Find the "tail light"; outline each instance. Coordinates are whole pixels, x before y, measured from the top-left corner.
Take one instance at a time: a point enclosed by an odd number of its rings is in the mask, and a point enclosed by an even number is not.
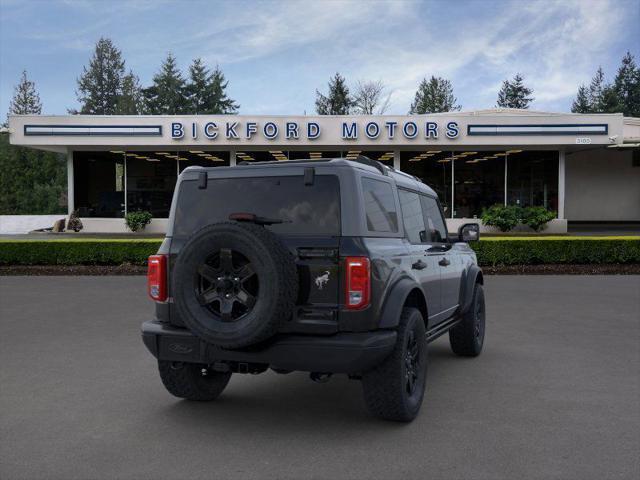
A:
[[[167,297],[167,267],[167,255],[151,255],[148,259],[147,286],[148,288],[148,293],[152,300],[160,302],[166,301]]]
[[[366,257],[345,257],[345,269],[346,273],[345,292],[346,294],[345,303],[347,309],[362,309],[369,305],[370,299],[370,260]]]

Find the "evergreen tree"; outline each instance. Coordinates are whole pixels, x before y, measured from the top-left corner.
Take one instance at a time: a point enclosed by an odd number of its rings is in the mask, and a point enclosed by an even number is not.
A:
[[[597,70],[589,85],[589,100],[591,113],[604,113],[604,93],[607,86],[605,80],[604,72],[600,65]]]
[[[616,113],[624,111],[624,106],[622,103],[617,91],[613,85],[608,84],[602,89],[602,94],[599,105],[599,109],[598,113]]]
[[[159,72],[153,78],[153,82],[152,86],[142,91],[145,97],[147,110],[152,114],[166,114],[170,115],[187,113],[189,109],[185,90],[186,84],[179,69],[178,69],[175,57],[169,53],[163,63]]]
[[[533,92],[533,90],[525,86],[523,81],[524,79],[520,74],[516,74],[512,81],[506,80],[503,82],[502,87],[498,94],[497,106],[504,108],[527,109],[534,98],[530,96]]]
[[[228,84],[222,71],[221,71],[217,65],[208,82],[208,90],[210,93],[208,110],[204,113],[221,114],[236,114],[240,106],[236,102],[227,96],[226,91]]]
[[[201,59],[195,59],[189,69],[190,77],[185,89],[190,113],[195,114],[232,114],[236,113],[239,107],[233,100],[227,97],[226,90],[228,83],[225,79],[224,74],[217,65],[211,74],[204,64]]]
[[[591,105],[589,96],[589,92],[585,86],[581,85],[578,90],[576,98],[572,103],[571,112],[574,113],[591,113]]]
[[[59,154],[10,145],[9,135],[3,134],[0,138],[0,214],[50,214],[66,212],[66,158]],[[9,110],[10,114],[41,114],[42,106],[34,83],[28,80],[24,70],[19,84],[15,89]]]
[[[41,214],[62,213],[66,211],[66,201],[65,197],[66,187],[66,160],[62,155],[10,145],[9,140],[9,135],[0,135],[0,214]],[[23,71],[20,82],[16,87],[13,98],[10,102],[9,113],[14,114],[41,114],[42,106],[34,82],[27,80],[27,73]]]
[[[189,68],[189,72],[190,78],[185,90],[189,106],[190,114],[211,113],[206,111],[208,106],[208,88],[210,73],[200,58],[195,58]]]
[[[457,100],[453,93],[453,88],[450,81],[440,77],[431,76],[429,80],[425,78],[421,81],[410,109],[409,114],[422,114],[443,112],[456,111],[460,110],[461,106],[456,104]]]
[[[640,70],[636,65],[633,55],[629,52],[623,57],[621,65],[618,70],[613,86],[624,116],[629,116],[640,117]]]
[[[66,168],[66,158],[59,154],[9,145],[9,135],[0,135],[0,214],[14,215],[27,214],[52,214],[59,213],[63,216],[66,212],[66,189],[67,185]]]
[[[118,97],[116,107],[117,114],[128,115],[138,115],[144,113],[144,100],[138,77],[130,71],[128,74],[123,77],[122,82],[120,95]]]
[[[316,89],[316,110],[319,115],[346,115],[350,113],[354,105],[354,101],[351,97],[345,79],[337,72],[334,77],[329,80],[329,91],[327,97]]]
[[[112,115],[117,113],[117,106],[122,87],[122,82],[125,75],[125,64],[120,50],[116,48],[112,41],[107,38],[100,38],[96,45],[95,50],[88,67],[83,67],[83,73],[77,81],[78,85],[77,98],[81,105],[80,113],[85,114]]]
[[[14,95],[10,103],[9,109],[9,113],[18,115],[33,114],[41,114],[42,106],[41,102],[33,81],[28,80],[26,70],[23,70],[19,84],[14,88]]]

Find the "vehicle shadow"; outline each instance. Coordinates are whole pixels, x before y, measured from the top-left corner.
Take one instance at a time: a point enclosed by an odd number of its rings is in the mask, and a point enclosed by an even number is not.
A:
[[[271,432],[275,430],[282,434],[295,434],[312,428],[327,432],[339,430],[341,436],[362,435],[362,428],[364,424],[373,431],[384,431],[406,427],[407,424],[380,421],[368,414],[364,401],[360,381],[350,380],[344,375],[335,375],[327,384],[318,384],[310,381],[307,374],[298,372],[284,375],[268,372],[258,376],[234,375],[227,389],[217,401],[204,403],[179,400],[165,404],[161,412],[165,420],[186,431],[196,427],[200,432],[209,430],[214,436],[226,428],[233,428],[236,432],[245,428],[253,432]],[[445,378],[452,363],[465,361],[452,353],[447,342],[439,341],[430,345],[427,389],[423,410],[418,420],[438,413],[430,410],[429,399],[431,391],[437,391],[439,383]],[[349,430],[351,426],[358,426],[357,430]]]

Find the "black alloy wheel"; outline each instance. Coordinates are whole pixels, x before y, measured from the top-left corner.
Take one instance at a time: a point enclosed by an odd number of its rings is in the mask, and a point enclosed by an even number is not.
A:
[[[405,356],[405,388],[408,395],[410,396],[414,394],[416,389],[416,385],[420,371],[420,349],[414,330],[410,330],[408,333],[407,344]]]
[[[363,393],[367,407],[372,414],[381,418],[394,421],[409,422],[417,416],[423,401],[426,383],[427,369],[427,351],[426,330],[422,314],[418,309],[407,307],[402,310],[397,332],[397,339],[395,347],[388,357],[375,367],[362,375]]]
[[[258,277],[250,261],[240,253],[228,248],[220,248],[219,251],[208,257],[205,262],[198,267],[196,274],[196,294],[199,304],[204,307],[225,322],[232,322],[240,319],[251,312],[256,303],[259,290],[259,284]]]
[[[210,344],[223,348],[240,348],[259,343],[275,335],[285,321],[292,318],[298,293],[298,276],[295,258],[279,237],[262,226],[237,222],[222,222],[207,226],[192,235],[181,249],[171,269],[171,285],[170,290],[176,309],[176,315],[193,334]]]
[[[477,344],[481,346],[483,343],[484,338],[485,320],[485,311],[484,296],[476,300],[474,311],[474,336]]]
[[[460,322],[449,331],[450,344],[453,351],[457,355],[474,357],[479,355],[483,348],[485,338],[486,318],[485,300],[483,288],[481,284],[475,284],[473,294],[472,302],[467,311],[463,314]]]

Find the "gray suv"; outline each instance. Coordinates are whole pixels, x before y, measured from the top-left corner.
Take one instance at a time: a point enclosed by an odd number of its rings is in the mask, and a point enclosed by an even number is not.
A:
[[[180,175],[173,198],[167,234],[157,254],[149,258],[148,293],[155,302],[155,319],[142,324],[142,339],[158,361],[161,380],[171,395],[192,400],[214,400],[225,389],[232,373],[262,373],[269,369],[281,374],[297,371],[310,372],[312,380],[325,381],[333,374],[345,374],[362,382],[366,405],[372,414],[389,420],[410,421],[418,414],[423,399],[427,367],[427,344],[448,331],[452,349],[457,355],[478,356],[482,350],[485,328],[483,276],[468,242],[479,238],[478,224],[464,224],[455,236],[449,235],[436,193],[418,179],[361,156],[357,160],[335,159],[251,163],[217,168],[189,167]]]

